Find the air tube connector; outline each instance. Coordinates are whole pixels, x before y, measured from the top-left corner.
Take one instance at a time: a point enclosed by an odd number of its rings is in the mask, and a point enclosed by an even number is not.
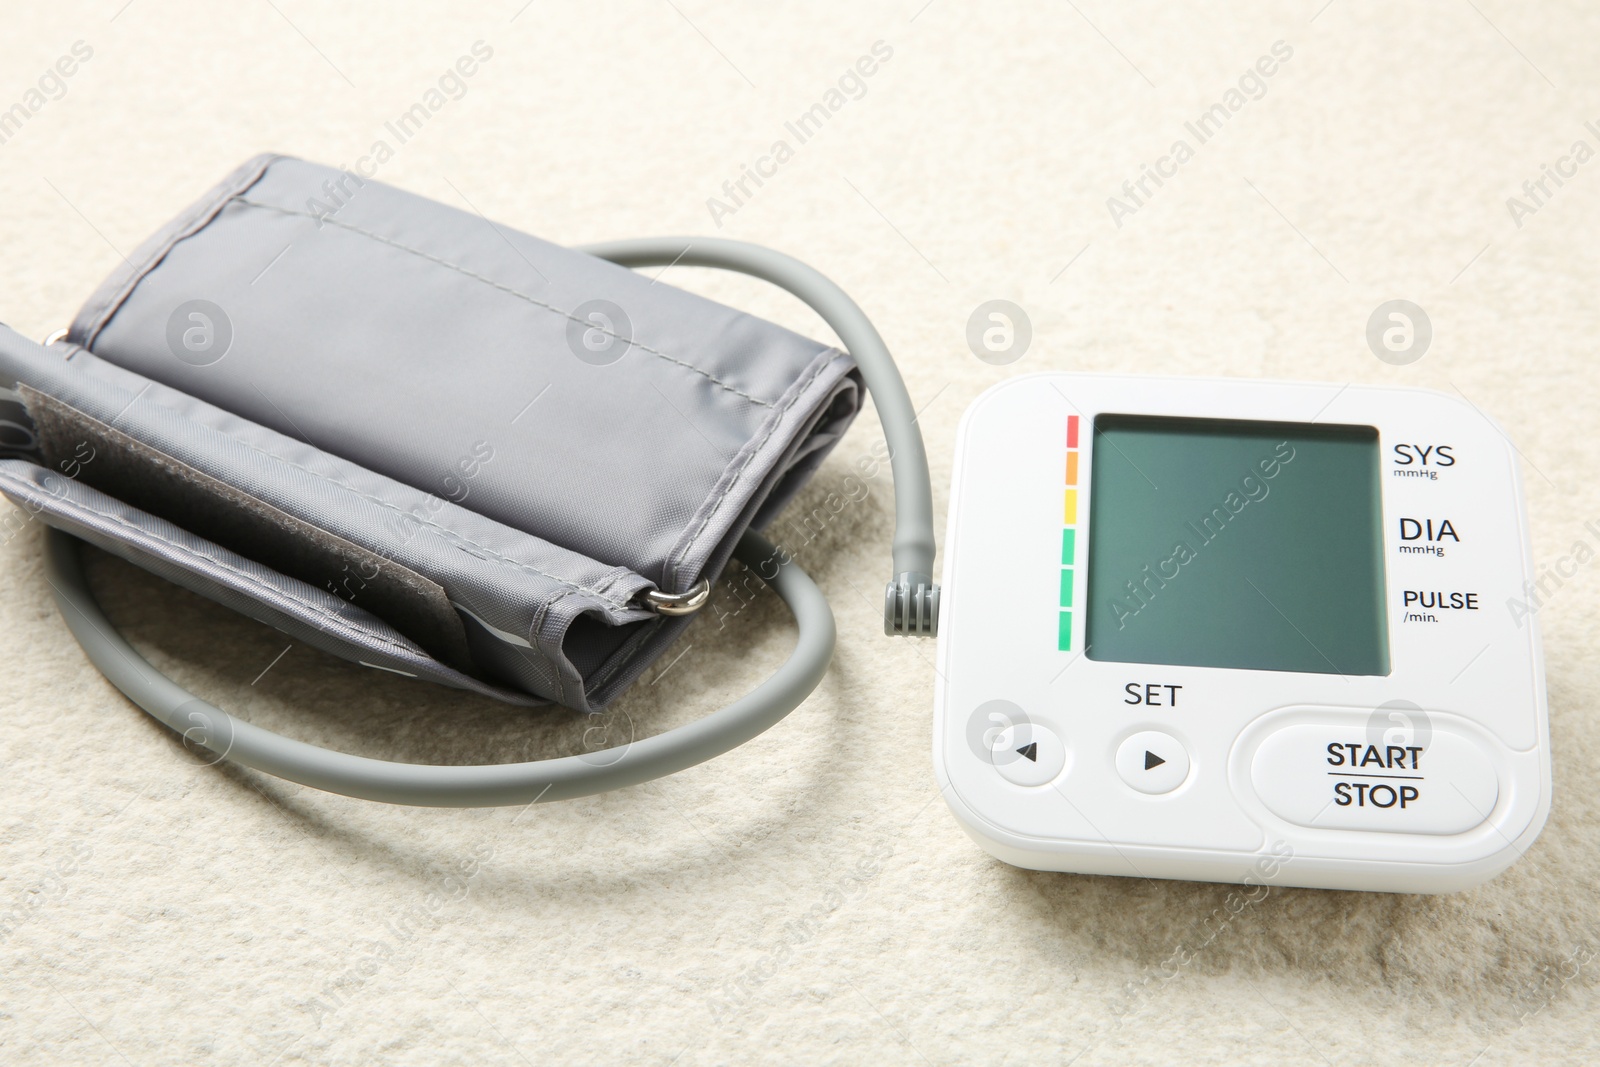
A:
[[[886,588],[884,608],[884,628],[887,635],[937,637],[940,602],[940,588],[927,573],[902,572],[889,582]]]

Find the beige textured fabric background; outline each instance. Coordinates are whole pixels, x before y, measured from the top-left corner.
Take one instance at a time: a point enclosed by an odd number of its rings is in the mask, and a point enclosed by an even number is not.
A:
[[[0,41],[0,108],[12,106],[79,40],[94,53],[0,148],[0,318],[33,337],[60,326],[119,256],[251,153],[269,149],[352,165],[381,137],[396,149],[378,177],[563,243],[651,233],[721,233],[786,249],[834,277],[873,315],[923,412],[941,528],[954,427],[967,402],[1005,375],[1051,368],[1392,383],[1458,390],[1499,420],[1523,452],[1536,561],[1553,565],[1599,519],[1595,284],[1600,162],[1590,161],[1518,226],[1505,202],[1580,139],[1600,150],[1600,15],[1580,4],[1438,3],[972,4],[946,0],[767,5],[716,0],[364,4],[97,2],[8,4]],[[197,762],[93,672],[58,618],[42,575],[36,526],[0,549],[0,1060],[13,1063],[740,1063],[1433,1063],[1594,1062],[1599,923],[1595,793],[1600,744],[1594,567],[1581,568],[1542,608],[1557,794],[1546,832],[1520,863],[1482,889],[1436,899],[1281,889],[1226,923],[1221,886],[1030,873],[993,862],[963,835],[937,796],[928,760],[933,646],[882,637],[877,599],[888,570],[891,485],[885,476],[798,552],[835,604],[840,648],[824,685],[791,719],[730,756],[657,784],[526,812],[410,810],[356,802]],[[265,726],[349,751],[420,761],[496,761],[578,750],[584,725],[561,713],[526,713],[346,666],[104,558],[94,573],[109,609],[153,660],[205,695]],[[724,624],[706,618],[621,704],[642,733],[689,720],[752,685],[784,655],[792,632],[769,594],[743,609],[723,590]],[[1119,229],[1105,203],[1281,39],[1294,53],[1239,114]],[[1421,303],[1436,330],[1430,352],[1409,368],[1380,364],[1362,336],[1370,311],[1396,296]],[[1033,346],[1010,368],[980,363],[963,341],[971,309],[1000,296],[1028,309]],[[674,269],[667,279],[825,337],[803,307],[756,284]],[[385,129],[481,39],[494,55],[402,146]],[[893,54],[806,144],[784,131],[881,40]],[[782,137],[795,152],[717,229],[705,202]],[[870,413],[821,472],[795,513],[816,508],[875,443]]]

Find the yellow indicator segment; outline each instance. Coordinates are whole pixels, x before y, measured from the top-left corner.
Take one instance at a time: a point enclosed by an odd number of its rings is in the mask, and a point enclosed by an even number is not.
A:
[[[1070,488],[1065,490],[1064,497],[1064,525],[1076,526],[1077,504],[1077,489]]]

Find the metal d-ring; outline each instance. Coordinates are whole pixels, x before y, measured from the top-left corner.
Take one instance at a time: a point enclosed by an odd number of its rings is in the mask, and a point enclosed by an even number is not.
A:
[[[709,579],[703,578],[686,592],[679,594],[671,594],[656,590],[645,591],[641,597],[650,609],[661,615],[668,616],[686,616],[694,613],[704,606],[709,599],[711,587]]]
[[[69,328],[62,328],[53,332],[43,339],[42,345],[47,346],[51,346],[62,341],[69,335]]]

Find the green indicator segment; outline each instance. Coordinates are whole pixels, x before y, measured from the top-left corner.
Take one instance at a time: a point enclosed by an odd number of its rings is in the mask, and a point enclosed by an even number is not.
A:
[[[1073,583],[1074,571],[1070,567],[1061,569],[1060,588],[1060,607],[1069,608],[1073,606]]]
[[[1075,558],[1075,529],[1070,527],[1063,530],[1062,553],[1061,561],[1063,566],[1072,566]]]
[[[1067,651],[1071,650],[1072,626],[1072,612],[1063,610],[1059,614],[1058,643],[1058,650]]]

